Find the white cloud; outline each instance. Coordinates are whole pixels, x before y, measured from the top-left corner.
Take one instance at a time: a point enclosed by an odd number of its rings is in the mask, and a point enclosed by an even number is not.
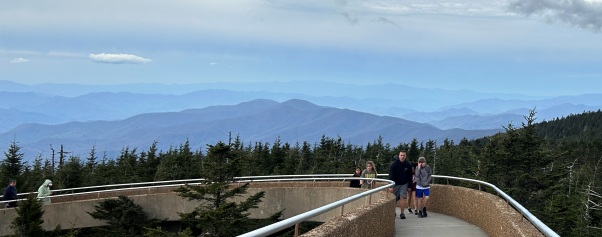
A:
[[[22,58],[16,58],[12,60],[11,59],[10,63],[24,63],[29,61],[29,60]]]
[[[112,54],[102,53],[100,54],[91,54],[90,53],[89,58],[96,62],[102,63],[123,64],[138,64],[147,63],[151,61],[152,60],[148,59],[134,55],[130,54]]]

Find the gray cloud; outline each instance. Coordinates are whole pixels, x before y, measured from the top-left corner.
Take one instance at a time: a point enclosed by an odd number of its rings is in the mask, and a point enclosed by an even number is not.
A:
[[[112,54],[102,53],[100,54],[91,54],[90,53],[89,58],[96,62],[102,63],[123,64],[129,63],[130,64],[138,64],[150,62],[152,60],[141,57],[135,55],[127,54]]]
[[[342,14],[350,24],[354,25],[358,23],[358,18],[355,16],[353,16],[347,12],[343,12]]]
[[[375,19],[373,19],[373,22],[383,23],[386,24],[390,24],[397,27],[399,26],[393,21],[392,21],[385,17],[379,17]]]
[[[552,0],[515,0],[510,3],[509,7],[510,11],[528,16],[535,15],[546,17],[549,21],[561,21],[574,26],[599,32],[602,30],[602,2],[591,0],[570,0],[566,1]]]
[[[343,7],[347,5],[347,1],[345,0],[335,0],[335,2],[334,0],[335,4],[339,6],[343,6]]]

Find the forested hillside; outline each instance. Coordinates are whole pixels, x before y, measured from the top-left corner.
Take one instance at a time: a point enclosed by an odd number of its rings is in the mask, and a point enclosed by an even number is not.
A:
[[[504,133],[476,140],[445,141],[440,145],[431,140],[422,144],[415,140],[409,143],[389,144],[378,138],[364,146],[346,144],[343,138],[322,137],[319,143],[293,143],[277,140],[272,143],[257,143],[244,145],[239,138],[225,138],[226,143],[232,146],[234,153],[240,158],[240,176],[283,174],[351,173],[356,166],[362,167],[367,160],[375,161],[377,172],[387,173],[390,162],[400,150],[407,150],[409,160],[415,162],[419,156],[425,156],[436,174],[457,176],[482,180],[495,184],[515,199],[562,236],[602,236],[602,185],[601,161],[602,157],[602,112],[592,112],[535,124],[536,112],[532,110],[521,125],[509,124]],[[192,149],[188,140],[166,151],[159,151],[154,144],[146,150],[124,148],[118,157],[106,157],[92,149],[87,157],[75,157],[57,150],[56,156],[36,158],[32,163],[23,162],[23,156],[18,142],[11,143],[0,166],[0,180],[6,183],[8,179],[17,177],[19,192],[35,191],[45,178],[53,179],[55,189],[108,184],[194,178],[199,178],[204,171],[206,156],[202,151]]]

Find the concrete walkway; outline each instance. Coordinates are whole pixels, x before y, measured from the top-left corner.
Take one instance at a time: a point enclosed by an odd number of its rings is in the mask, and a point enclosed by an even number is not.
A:
[[[395,232],[395,236],[401,236],[408,237],[416,236],[427,237],[434,236],[457,237],[475,236],[476,237],[487,237],[486,233],[478,227],[461,219],[446,215],[432,212],[428,212],[428,218],[418,218],[417,215],[408,213],[406,208],[405,213],[406,219],[399,219],[399,208],[396,208]]]

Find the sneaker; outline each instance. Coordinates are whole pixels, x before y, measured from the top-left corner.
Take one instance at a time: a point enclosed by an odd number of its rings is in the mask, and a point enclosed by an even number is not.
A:
[[[400,215],[400,219],[406,219],[405,215],[403,213],[401,214]]]
[[[412,209],[410,208],[408,208],[408,210],[410,214],[413,213]]]
[[[418,216],[418,218],[422,218],[425,217],[425,215],[424,217],[422,211],[419,211]]]
[[[417,210],[415,210],[415,215],[418,215],[419,213],[419,211]]]
[[[426,207],[423,207],[422,214],[423,212],[423,217],[427,217],[427,214]]]

